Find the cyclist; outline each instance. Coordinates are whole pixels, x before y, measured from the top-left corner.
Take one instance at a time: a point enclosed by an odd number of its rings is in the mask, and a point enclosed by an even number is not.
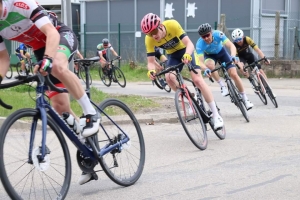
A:
[[[155,46],[166,50],[167,56],[168,57],[167,66],[177,65],[182,62],[186,64],[191,63],[198,74],[190,72],[192,79],[196,85],[201,90],[206,101],[209,105],[213,113],[214,127],[215,129],[223,127],[223,119],[218,113],[214,99],[212,93],[203,79],[201,75],[201,71],[197,61],[195,53],[193,44],[179,23],[175,20],[168,20],[161,22],[160,18],[156,14],[148,13],[143,18],[141,21],[141,29],[144,34],[146,34],[145,41],[147,56],[148,77],[152,80],[154,80],[156,71],[155,70]],[[171,72],[165,75],[168,85],[173,89],[171,90],[176,91],[178,84],[175,77]]]
[[[101,43],[97,45],[97,56],[101,57],[100,58],[100,62],[102,69],[107,65],[108,58],[107,55],[107,49],[108,49],[112,52],[114,56],[118,57],[120,60],[121,58],[116,52],[113,48],[111,44],[110,44],[108,39],[106,38],[104,38]],[[103,73],[107,74],[108,72],[104,70]]]
[[[9,67],[10,63],[9,55],[4,42],[4,39],[21,42],[32,47],[35,55],[40,65],[35,67],[35,71],[39,70],[44,76],[51,72],[52,81],[56,84],[61,83],[66,87],[71,95],[75,98],[82,108],[84,114],[83,118],[86,118],[86,125],[83,130],[82,135],[84,138],[95,134],[99,131],[100,115],[92,105],[79,80],[74,73],[68,69],[68,64],[72,59],[72,55],[77,49],[78,42],[76,36],[69,27],[58,21],[55,13],[47,12],[33,0],[21,0],[17,2],[14,0],[7,0],[5,1],[0,1],[0,13],[3,23],[5,23],[0,32],[0,75],[4,77]],[[62,109],[57,112],[66,112],[70,109],[67,94],[59,94],[57,97],[61,104],[54,109]],[[83,174],[79,181],[81,185],[93,178],[92,174]],[[14,16],[14,20],[11,20],[11,16]]]
[[[200,65],[207,67],[211,70],[214,69],[217,61],[224,62],[228,62],[232,59],[236,64],[238,60],[236,56],[236,49],[232,42],[227,38],[223,32],[216,30],[212,31],[210,24],[206,23],[198,26],[198,32],[200,36],[196,44],[196,49],[199,56]],[[231,64],[226,69],[231,77],[234,81],[246,106],[247,110],[252,109],[253,105],[248,99],[246,94],[241,80],[237,73],[235,65]],[[224,83],[221,79],[217,71],[211,74],[214,79],[218,82],[221,88],[221,92],[222,96],[226,96],[229,94],[227,88]],[[231,57],[227,52],[224,46],[231,52]]]
[[[248,73],[243,71],[244,66],[246,62],[249,64],[253,64],[251,63],[255,62],[255,57],[253,53],[251,52],[250,47],[250,46],[256,51],[260,58],[265,58],[265,56],[264,54],[251,38],[248,36],[244,36],[244,34],[242,30],[240,29],[235,29],[232,33],[232,38],[234,42],[233,44],[234,44],[237,50],[237,55],[240,59],[240,63],[239,61],[238,64],[243,74],[248,78],[250,82],[249,75]],[[267,77],[263,70],[262,69],[260,64],[257,64],[257,66],[260,71],[264,76],[266,79]],[[270,60],[266,59],[265,62],[265,64],[270,64]]]
[[[16,48],[15,53],[15,54],[18,58],[21,64],[21,69],[20,74],[21,76],[25,76],[26,74],[25,63],[25,59],[30,59],[30,55],[27,51],[27,46],[24,44],[22,43]]]

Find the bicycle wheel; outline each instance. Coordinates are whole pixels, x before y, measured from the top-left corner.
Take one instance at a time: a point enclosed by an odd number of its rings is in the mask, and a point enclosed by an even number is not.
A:
[[[206,129],[201,116],[194,100],[192,100],[192,105],[189,104],[188,98],[184,92],[183,93],[182,89],[178,89],[175,94],[175,105],[178,116],[181,123],[187,135],[191,141],[195,146],[201,150],[205,150],[207,147],[208,140],[207,136]]]
[[[79,69],[79,75],[84,82],[85,84],[86,82],[86,77],[85,70],[83,66],[80,66]],[[90,73],[88,74],[89,78],[89,85],[92,85],[92,78]]]
[[[67,195],[71,179],[71,162],[67,144],[60,130],[52,119],[48,118],[46,149],[46,155],[44,161],[40,162],[38,159],[40,152],[42,136],[41,131],[41,121],[39,113],[36,109],[27,108],[16,111],[7,118],[0,129],[0,178],[5,189],[11,199],[64,199]],[[31,134],[31,127],[36,127],[34,134]],[[33,141],[30,141],[32,136]]]
[[[101,127],[98,136],[99,146],[102,147],[117,143],[118,142],[125,137],[126,137],[124,133],[129,137],[129,141],[120,146],[120,148],[115,149],[101,157],[99,161],[102,168],[109,178],[116,183],[123,186],[129,186],[135,183],[139,178],[142,174],[145,162],[145,146],[142,131],[138,122],[131,110],[122,102],[116,99],[107,99],[99,105],[99,108],[105,112],[117,125],[114,125],[108,117],[102,113]],[[124,131],[120,131],[121,128]],[[117,127],[118,125],[120,129]]]
[[[13,74],[12,66],[9,66],[8,70],[5,76],[7,79],[11,79]]]
[[[229,88],[230,97],[231,97],[233,102],[239,109],[242,113],[242,114],[248,123],[250,121],[248,116],[247,113],[245,105],[240,95],[239,94],[237,89],[233,83],[229,80],[228,82],[227,80],[228,90]]]
[[[167,92],[171,92],[171,88],[170,87],[167,83],[164,76],[162,75],[160,76],[158,76],[154,81],[155,85],[160,89],[162,90],[163,89]],[[164,81],[164,83],[166,85],[162,86],[161,81]]]
[[[256,76],[251,75],[251,79],[250,83],[251,83],[255,91],[256,90],[259,92],[255,92],[259,97],[264,104],[267,105],[267,99],[263,90],[263,89],[258,81]]]
[[[276,108],[278,108],[278,104],[276,100],[276,98],[273,93],[271,88],[263,76],[260,74],[260,78],[262,83],[264,86],[266,90],[266,92],[268,95],[271,101],[275,107]]]
[[[21,67],[21,63],[19,61],[16,65],[16,70],[18,74],[19,75],[20,75]]]
[[[126,85],[126,79],[123,73],[120,68],[119,68],[115,66],[113,66],[113,81],[118,83],[120,87],[121,86],[123,89]]]
[[[218,138],[221,140],[225,139],[226,135],[226,134],[225,123],[221,129],[214,130],[216,129],[214,129],[214,125],[212,121],[213,120],[209,120],[208,124],[209,123],[211,127],[211,128]],[[207,113],[208,116],[211,116],[212,114],[212,112],[209,106],[206,101],[200,101],[204,103],[200,107],[205,113]],[[222,117],[222,115],[220,109],[217,107],[219,115]]]
[[[111,84],[111,81],[113,80],[110,79],[108,74],[104,74],[103,71],[104,70],[100,67],[98,68],[99,76],[104,85],[106,85],[108,88]]]

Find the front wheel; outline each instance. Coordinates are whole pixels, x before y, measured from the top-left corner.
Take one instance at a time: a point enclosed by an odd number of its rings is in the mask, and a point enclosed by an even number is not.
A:
[[[120,87],[121,86],[123,89],[126,85],[126,79],[123,73],[120,68],[119,68],[115,66],[113,66],[113,81],[118,83]]]
[[[267,97],[266,99],[265,93],[263,89],[264,89],[258,81],[256,77],[256,76],[251,75],[251,79],[250,83],[251,83],[255,91],[256,89],[256,92],[255,92],[259,97],[264,104],[267,105]]]
[[[121,144],[118,148],[114,149],[101,157],[99,160],[101,167],[109,178],[116,183],[123,186],[129,186],[135,183],[140,177],[143,171],[145,160],[145,146],[142,131],[138,122],[131,110],[122,102],[116,99],[105,99],[99,106],[102,117],[98,137],[99,144],[95,146],[110,148],[108,147],[117,143]],[[122,140],[129,138],[127,142],[122,144]]]
[[[261,74],[260,77],[261,81],[264,86],[266,90],[266,92],[268,95],[271,101],[275,107],[276,108],[278,108],[278,104],[276,100],[276,98],[273,92],[272,91],[271,87],[269,85],[265,79]]]
[[[187,95],[182,89],[178,89],[175,94],[175,105],[178,116],[181,123],[187,135],[191,141],[195,146],[201,150],[205,150],[207,148],[208,140],[205,126],[203,122],[203,120],[196,104],[192,98],[191,96],[191,105],[189,102]]]
[[[8,70],[5,76],[7,79],[11,79],[13,74],[12,66],[11,65],[8,69]]]
[[[41,154],[41,140],[42,142],[41,119],[39,113],[36,109],[21,109],[13,113],[4,121],[0,130],[0,178],[7,193],[11,199],[45,199],[46,195],[48,199],[64,199],[67,195],[71,179],[71,162],[67,144],[60,130],[52,119],[48,118],[47,123],[47,129],[46,152],[44,160],[40,162],[39,157]]]
[[[101,66],[98,68],[99,76],[104,85],[106,85],[108,87],[110,86],[112,81],[110,77],[109,78],[109,73],[107,69],[103,69]]]
[[[230,95],[231,98],[234,103],[242,113],[242,114],[248,123],[250,121],[249,119],[245,105],[241,97],[238,92],[237,88],[235,86],[231,81],[232,80],[228,80],[227,83]]]

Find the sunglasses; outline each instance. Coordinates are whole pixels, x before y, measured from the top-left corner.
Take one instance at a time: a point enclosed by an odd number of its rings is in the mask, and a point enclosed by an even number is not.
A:
[[[209,37],[210,37],[210,33],[208,33],[204,35],[201,35],[202,38],[205,39]]]
[[[158,31],[158,28],[155,29],[146,35],[148,35],[152,37],[153,35],[157,35]]]
[[[234,40],[234,42],[238,42],[242,41],[242,38],[237,38],[239,39]]]

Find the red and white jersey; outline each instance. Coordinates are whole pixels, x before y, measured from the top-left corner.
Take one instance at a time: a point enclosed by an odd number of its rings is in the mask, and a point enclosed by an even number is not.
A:
[[[4,43],[3,38],[9,40],[17,41],[31,46],[35,50],[45,47],[46,43],[46,37],[44,33],[39,30],[44,24],[50,23],[54,25],[58,29],[65,25],[57,21],[56,17],[48,13],[44,8],[40,6],[33,0],[2,0],[2,14],[0,17],[0,51],[6,48]]]

